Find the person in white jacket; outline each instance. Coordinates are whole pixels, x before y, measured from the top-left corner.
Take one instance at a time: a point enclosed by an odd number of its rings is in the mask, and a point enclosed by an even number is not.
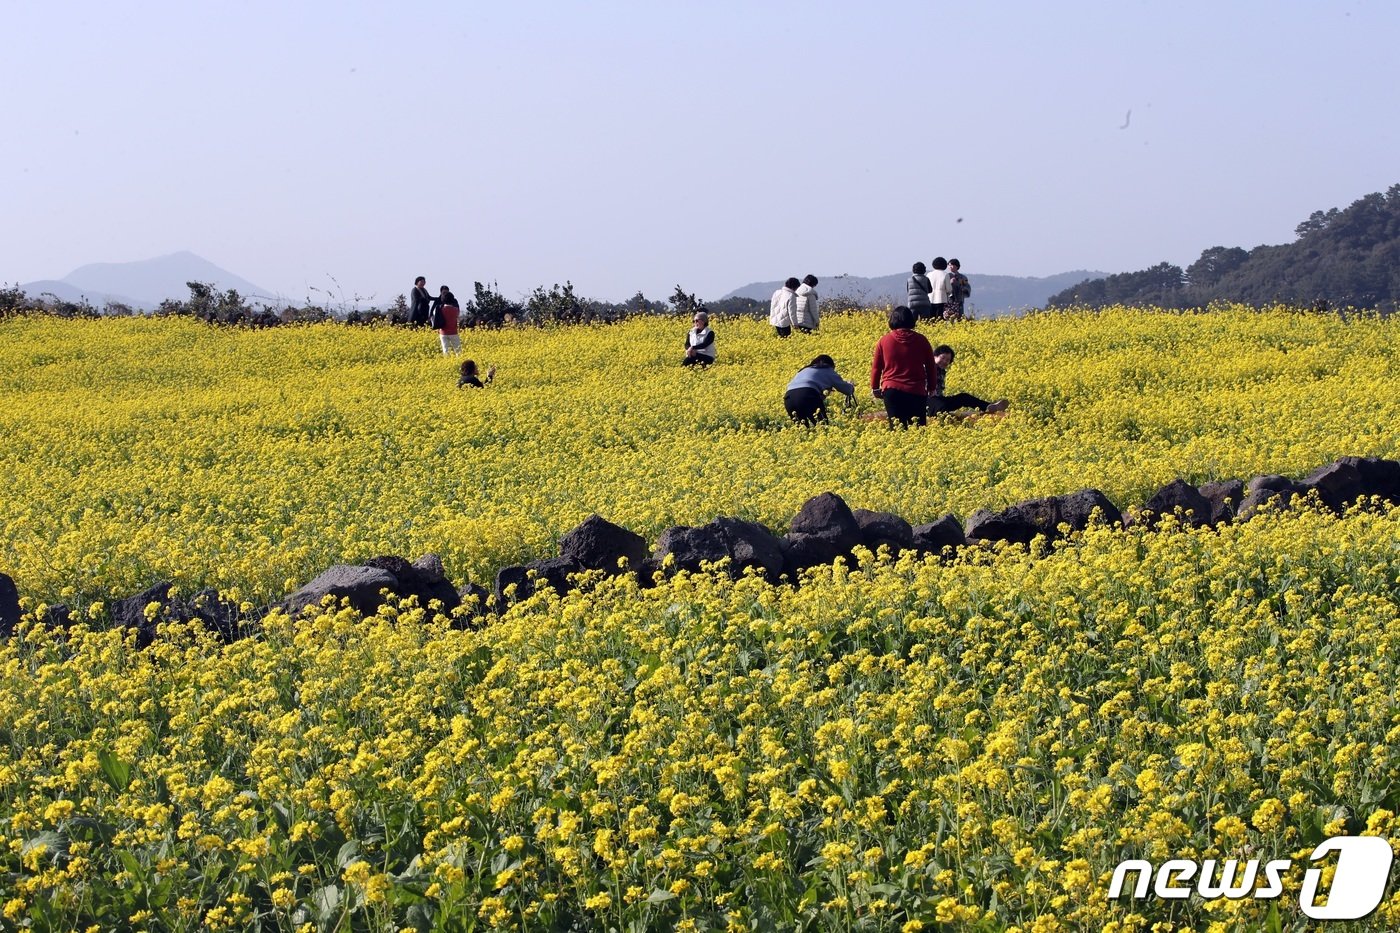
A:
[[[951,280],[948,270],[948,262],[944,257],[938,256],[932,262],[932,267],[929,276],[932,287],[930,295],[932,320],[937,321],[942,321],[949,296]]]
[[[796,291],[801,284],[797,278],[792,277],[787,279],[783,286],[773,293],[770,303],[770,323],[779,337],[785,338],[790,336],[792,328],[796,322],[797,306],[797,298]]]
[[[815,289],[819,280],[814,275],[808,274],[803,278],[802,283],[796,290],[795,326],[803,333],[812,333],[819,328],[820,320],[819,297]]]

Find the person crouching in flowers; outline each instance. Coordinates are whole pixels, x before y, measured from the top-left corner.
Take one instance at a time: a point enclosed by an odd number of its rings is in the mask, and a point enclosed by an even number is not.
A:
[[[701,310],[696,312],[693,321],[694,327],[687,332],[685,339],[686,355],[681,364],[688,367],[698,365],[703,367],[712,364],[716,358],[715,335],[709,324],[708,312]]]
[[[844,380],[836,371],[834,361],[831,356],[823,354],[816,357],[791,380],[785,391],[784,406],[790,418],[803,424],[810,425],[827,421],[826,394],[833,389],[842,392],[853,403],[855,396],[855,386]]]
[[[493,381],[496,370],[495,365],[490,366],[487,371],[484,382],[479,378],[477,365],[475,361],[468,359],[463,361],[460,370],[460,378],[457,386],[459,389],[468,386],[482,389]]]
[[[456,353],[461,351],[461,343],[458,329],[460,310],[457,300],[447,285],[440,288],[440,294],[434,305],[432,312],[431,326],[439,334],[442,354]]]

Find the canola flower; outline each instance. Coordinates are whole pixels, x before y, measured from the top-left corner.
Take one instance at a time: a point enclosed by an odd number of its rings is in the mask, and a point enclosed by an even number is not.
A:
[[[1221,530],[1088,530],[1048,554],[1012,545],[946,563],[859,553],[860,565],[817,568],[799,589],[700,573],[641,590],[633,577],[601,581],[566,598],[537,594],[482,631],[455,631],[408,602],[365,618],[333,604],[267,620],[260,636],[224,646],[197,628],[165,622],[161,640],[142,652],[122,633],[80,625],[66,634],[28,625],[0,648],[0,821],[1,925],[59,929],[149,924],[162,929],[559,929],[893,929],[1248,929],[1300,921],[1295,901],[1107,901],[1110,872],[1121,859],[1294,857],[1288,890],[1297,891],[1305,856],[1322,838],[1347,831],[1396,838],[1399,798],[1400,508],[1367,508],[1339,517],[1307,509],[1273,513]],[[1400,893],[1370,919],[1376,929],[1400,923]]]
[[[6,450],[1,568],[15,576],[32,612],[61,599],[85,611],[67,633],[27,624],[0,651],[0,929],[1023,929],[1246,929],[1301,923],[1294,901],[1107,901],[1110,872],[1121,859],[1292,857],[1291,892],[1312,845],[1342,831],[1396,838],[1399,718],[1396,712],[1400,510],[1366,504],[1341,518],[1301,508],[1218,530],[1088,530],[1056,550],[1001,546],[947,563],[888,557],[812,570],[799,588],[689,574],[644,590],[628,577],[523,602],[481,631],[455,631],[408,602],[365,617],[333,604],[267,620],[258,636],[226,646],[196,628],[167,622],[149,650],[106,626],[101,602],[164,576],[262,602],[332,562],[436,550],[459,579],[552,551],[554,538],[593,509],[644,533],[733,512],[780,528],[805,498],[823,489],[918,520],[1094,485],[1128,505],[1169,479],[1300,472],[1344,453],[1394,455],[1396,330],[1391,322],[1268,311],[1183,315],[1118,311],[987,323],[935,332],[960,350],[949,386],[1017,400],[1005,420],[896,433],[851,419],[814,431],[784,426],[778,400],[790,372],[822,350],[859,382],[881,322],[869,316],[834,317],[819,340],[776,342],[756,323],[724,323],[719,368],[682,373],[666,323],[467,335],[469,353],[502,367],[498,386],[468,395],[417,333],[320,327],[238,332],[171,320],[0,323]],[[1400,894],[1369,919],[1375,929],[1400,924]]]
[[[959,350],[947,387],[1014,401],[1005,419],[894,434],[840,413],[830,428],[812,432],[787,425],[780,400],[788,378],[819,352],[828,352],[861,389],[862,411],[881,410],[865,389],[872,347],[886,327],[880,314],[833,315],[817,337],[777,341],[760,321],[719,320],[720,363],[704,374],[682,371],[675,351],[677,322],[650,318],[612,326],[469,332],[466,353],[502,373],[490,390],[458,391],[454,367],[421,332],[323,325],[255,331],[167,319],[65,320],[33,318],[0,322],[1,447],[0,568],[36,599],[73,605],[139,592],[157,579],[171,578],[191,592],[210,585],[256,603],[273,601],[328,566],[384,554],[439,553],[452,579],[489,582],[498,567],[553,555],[558,537],[594,511],[653,540],[670,524],[702,524],[723,513],[755,519],[781,532],[806,498],[830,489],[855,506],[896,512],[915,523],[1096,485],[1123,507],[1141,502],[1176,475],[1197,482],[1269,471],[1296,475],[1344,454],[1394,456],[1400,449],[1390,426],[1400,419],[1400,325],[1384,319],[1238,310],[1188,315],[1118,310],[925,328]]]

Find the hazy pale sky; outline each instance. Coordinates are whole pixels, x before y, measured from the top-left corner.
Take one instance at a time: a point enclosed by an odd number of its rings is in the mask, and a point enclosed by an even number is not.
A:
[[[1400,183],[1400,97],[1395,93],[1400,4],[1385,2],[1090,3],[750,2],[126,2],[4,0],[0,88],[7,142],[0,150],[0,282],[57,278],[88,262],[127,262],[187,249],[293,300],[330,285],[385,303],[421,274],[469,295],[472,280],[497,281],[510,296],[569,278],[580,295],[620,301],[638,290],[664,299],[677,283],[707,299],[750,282],[808,273],[886,275],[938,254],[961,257],[966,272],[1041,276],[1081,268],[1126,272],[1164,260],[1187,264],[1205,247],[1287,242],[1307,215]]]

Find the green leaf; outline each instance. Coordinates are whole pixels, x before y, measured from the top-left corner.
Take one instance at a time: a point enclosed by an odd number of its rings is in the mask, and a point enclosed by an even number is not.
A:
[[[109,785],[119,792],[126,790],[130,783],[131,769],[129,764],[121,761],[110,751],[105,750],[98,753],[98,760]]]
[[[323,922],[331,918],[339,909],[341,901],[341,890],[338,885],[332,884],[313,891],[310,899],[319,921]]]
[[[670,891],[658,888],[653,890],[645,902],[653,905],[663,903],[673,899],[677,896]]]
[[[336,867],[342,870],[346,868],[359,854],[360,849],[358,841],[352,839],[341,846],[336,857]]]
[[[25,841],[21,850],[21,856],[26,855],[42,845],[50,856],[67,854],[69,842],[67,838],[61,834],[53,831],[44,831]]]

